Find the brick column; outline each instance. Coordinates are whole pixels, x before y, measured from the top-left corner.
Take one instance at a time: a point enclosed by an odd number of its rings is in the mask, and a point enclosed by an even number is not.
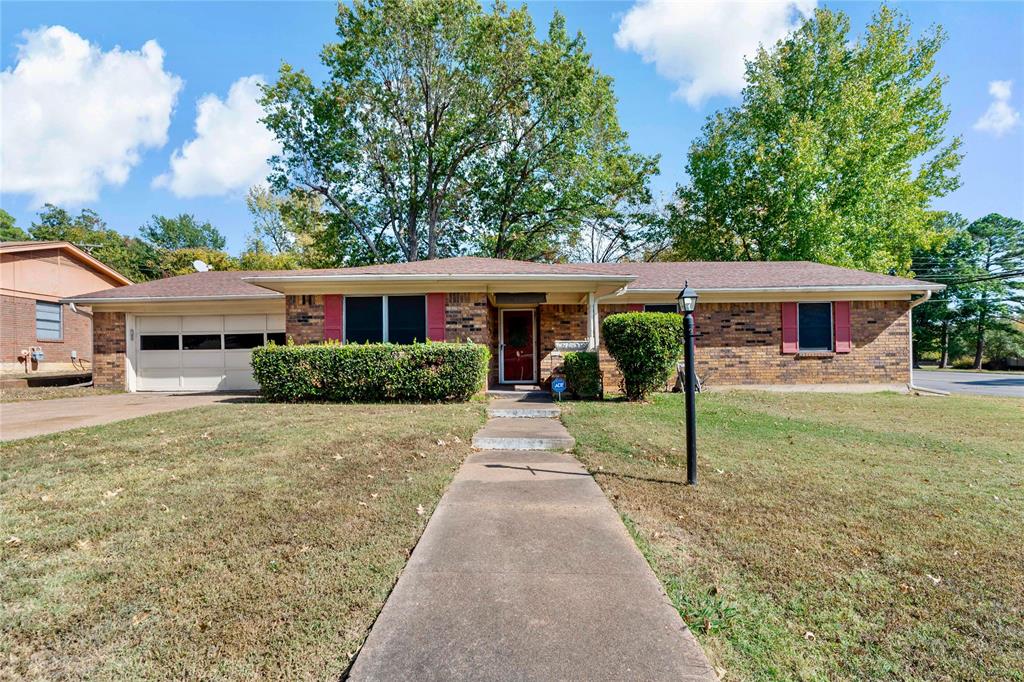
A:
[[[126,320],[124,312],[93,312],[93,378],[94,386],[103,388],[126,389]]]
[[[286,300],[286,336],[296,344],[321,343],[324,339],[324,301],[322,295],[287,295]]]

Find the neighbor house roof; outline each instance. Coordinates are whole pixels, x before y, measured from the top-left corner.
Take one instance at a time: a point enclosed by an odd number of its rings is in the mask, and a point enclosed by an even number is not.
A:
[[[455,258],[348,268],[275,271],[217,271],[191,274],[78,296],[70,300],[103,302],[151,300],[169,301],[256,298],[276,298],[283,295],[271,289],[288,284],[326,282],[429,282],[490,280],[514,282],[575,281],[606,281],[616,286],[624,286],[631,292],[659,292],[678,291],[686,282],[699,291],[752,291],[889,289],[899,291],[939,290],[943,285],[807,262],[686,262],[587,264],[554,264],[472,257]]]
[[[9,241],[0,243],[0,254],[20,254],[38,251],[58,249],[122,285],[131,285],[132,281],[121,273],[100,261],[82,249],[67,241]]]

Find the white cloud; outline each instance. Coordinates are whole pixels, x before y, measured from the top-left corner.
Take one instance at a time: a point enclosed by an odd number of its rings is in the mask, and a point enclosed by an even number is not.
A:
[[[815,0],[770,0],[739,2],[708,0],[685,2],[666,0],[641,0],[624,15],[614,39],[620,49],[636,51],[647,63],[653,63],[661,75],[679,83],[676,95],[696,108],[711,96],[735,96],[742,90],[745,80],[744,57],[753,57],[759,45],[770,46],[796,28],[803,17],[810,15],[816,4]]]
[[[32,194],[34,202],[77,203],[96,199],[103,184],[122,185],[140,159],[141,150],[166,145],[170,117],[183,81],[163,69],[163,51],[155,41],[147,41],[139,51],[124,51],[118,47],[106,52],[63,26],[52,26],[22,33],[15,66],[0,72],[0,183],[4,192]]]
[[[153,183],[155,187],[166,187],[178,197],[212,196],[247,190],[252,185],[265,182],[269,169],[266,159],[280,152],[280,146],[272,134],[260,121],[263,111],[257,100],[260,96],[261,76],[255,75],[241,78],[231,85],[226,101],[212,94],[205,95],[198,101],[195,127],[196,137],[174,152],[170,161],[170,171],[156,178]]]
[[[1009,80],[1003,80],[989,82],[988,92],[993,99],[985,113],[975,122],[974,129],[991,133],[998,137],[1008,132],[1020,124],[1021,114],[1011,106],[1009,101],[1011,97],[1013,81]]]

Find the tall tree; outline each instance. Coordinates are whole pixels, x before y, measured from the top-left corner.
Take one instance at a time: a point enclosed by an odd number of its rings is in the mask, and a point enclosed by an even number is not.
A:
[[[265,122],[282,144],[283,153],[272,160],[271,183],[279,194],[298,189],[322,195],[327,213],[319,239],[348,264],[441,257],[471,250],[495,255],[552,258],[551,243],[560,244],[605,197],[618,169],[615,157],[629,153],[618,127],[609,82],[590,65],[581,38],[569,39],[560,16],[554,18],[547,40],[539,40],[526,8],[509,11],[501,2],[485,13],[476,0],[361,0],[338,7],[338,42],[324,47],[323,60],[331,75],[320,87],[305,73],[283,65],[277,82],[264,89]],[[526,241],[531,247],[515,250],[514,244]]]
[[[935,72],[935,58],[946,36],[940,27],[929,30],[912,42],[909,22],[883,5],[860,38],[851,38],[849,18],[843,13],[820,8],[797,30],[747,63],[747,82],[740,105],[712,116],[704,126],[702,137],[691,146],[687,166],[690,183],[678,188],[670,219],[679,256],[704,259],[758,260],[803,259],[879,271],[908,271],[914,248],[926,246],[934,239],[930,202],[957,188],[961,139],[945,137],[949,111],[940,98],[946,78]]]
[[[985,353],[986,334],[993,329],[1009,332],[1014,332],[1012,323],[1021,317],[1024,304],[1024,222],[993,213],[973,222],[967,229],[977,245],[977,257],[974,264],[974,276],[967,279],[973,294],[962,306],[963,311],[972,321],[975,352],[973,365],[975,369],[981,369]]]
[[[15,218],[5,210],[0,209],[0,241],[18,241],[27,240],[31,237],[26,232],[17,226]]]
[[[67,210],[47,203],[38,214],[38,220],[32,223],[29,231],[32,239],[41,241],[46,240],[68,241],[83,249],[104,263],[136,281],[146,281],[160,276],[159,253],[149,244],[139,239],[127,237],[108,227],[97,213],[88,209],[82,210],[78,216],[72,216]]]
[[[152,244],[160,248],[169,250],[199,248],[222,250],[226,243],[225,237],[208,221],[200,222],[194,215],[183,213],[173,217],[154,215],[150,221],[140,228],[140,235]]]

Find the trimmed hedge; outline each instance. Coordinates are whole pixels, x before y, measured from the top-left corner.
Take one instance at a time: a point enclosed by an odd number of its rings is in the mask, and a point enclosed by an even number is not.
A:
[[[602,331],[607,349],[616,362],[623,376],[624,392],[629,400],[643,400],[651,392],[664,386],[682,351],[683,345],[683,320],[681,314],[636,312],[610,315],[603,322]]]
[[[567,352],[564,357],[563,367],[568,385],[576,397],[593,398],[600,396],[602,392],[602,376],[600,371],[598,354],[593,352]]]
[[[408,345],[384,344],[345,344],[329,342],[322,344],[277,346],[272,344],[254,349],[252,356],[253,375],[265,399],[275,402],[321,401],[334,402],[422,402],[465,401],[481,389],[485,380],[490,354],[486,346],[469,343],[419,343]]]

